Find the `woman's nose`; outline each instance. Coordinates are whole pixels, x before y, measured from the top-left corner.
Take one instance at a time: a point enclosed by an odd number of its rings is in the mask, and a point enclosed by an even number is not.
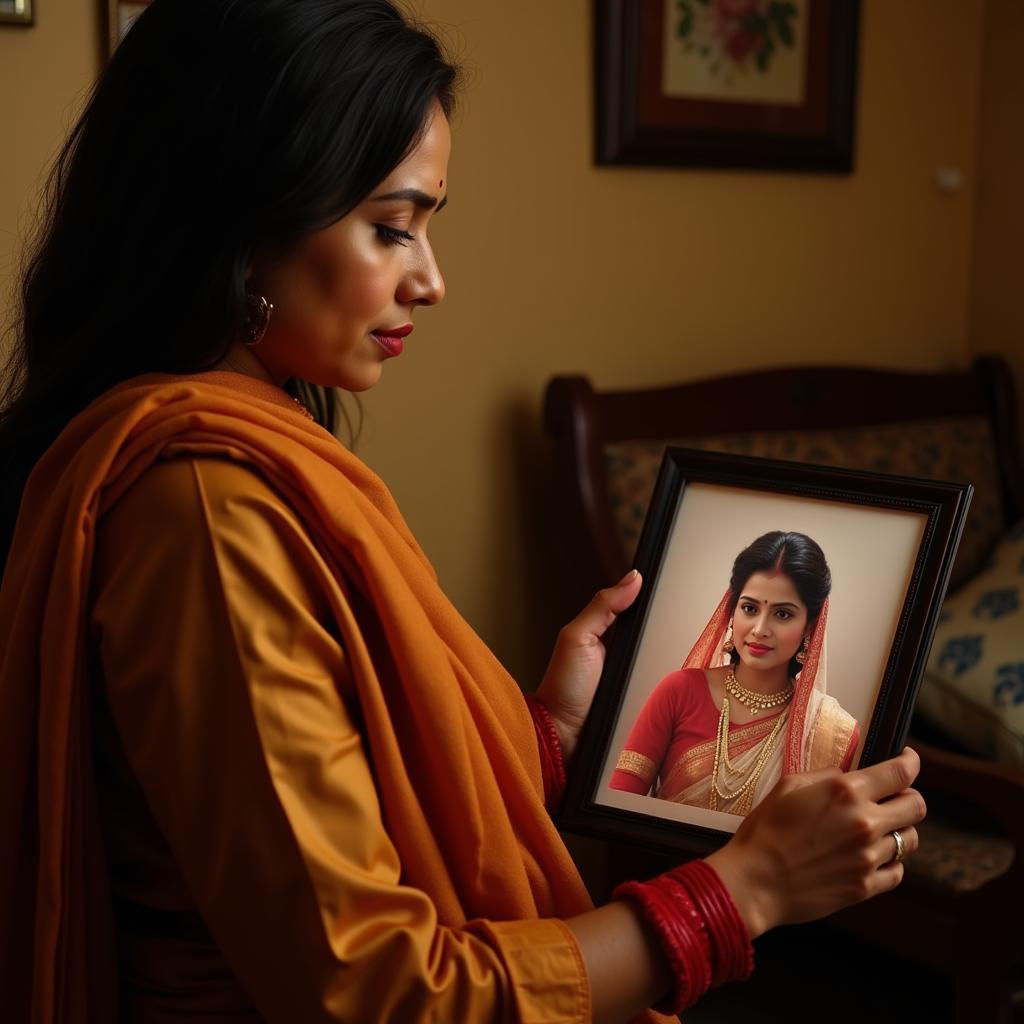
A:
[[[767,614],[762,614],[754,621],[753,628],[753,633],[758,636],[762,637],[767,635],[769,631],[769,622]]]
[[[421,245],[417,260],[403,278],[397,298],[400,303],[415,305],[433,305],[442,301],[445,295],[445,283],[430,245],[424,240]]]

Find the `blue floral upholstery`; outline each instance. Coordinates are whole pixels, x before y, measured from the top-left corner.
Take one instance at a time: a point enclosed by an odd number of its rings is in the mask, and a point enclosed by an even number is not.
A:
[[[832,430],[749,433],[648,442],[629,441],[607,445],[604,452],[606,480],[613,515],[627,556],[633,555],[666,444],[931,479],[973,483],[975,491],[951,581],[951,589],[956,589],[980,569],[1005,527],[995,456],[995,448],[989,422],[981,417],[951,418]]]
[[[1015,854],[1013,843],[1008,839],[976,831],[970,831],[932,814],[919,826],[920,848],[907,862],[906,872],[939,887],[960,892],[973,891],[1003,874],[1012,864]]]
[[[1024,521],[1008,533],[997,546],[984,570],[944,603],[916,710],[962,743],[968,749],[984,757],[1024,769]]]

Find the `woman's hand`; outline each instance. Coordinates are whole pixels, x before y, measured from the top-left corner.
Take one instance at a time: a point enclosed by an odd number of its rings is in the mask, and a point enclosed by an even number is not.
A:
[[[844,774],[832,769],[783,778],[745,820],[730,843],[707,858],[729,889],[753,938],[772,927],[815,919],[895,887],[903,878],[904,866],[893,861],[897,847],[891,832],[899,829],[908,856],[918,848],[917,825],[926,813],[924,799],[911,786],[921,766],[917,753],[907,747],[898,757],[864,769]]]
[[[620,613],[632,604],[640,590],[641,578],[637,570],[632,570],[614,586],[599,591],[582,612],[561,630],[550,662],[536,694],[550,713],[559,736],[565,761],[570,759],[591,704],[604,664],[606,651],[602,638]]]

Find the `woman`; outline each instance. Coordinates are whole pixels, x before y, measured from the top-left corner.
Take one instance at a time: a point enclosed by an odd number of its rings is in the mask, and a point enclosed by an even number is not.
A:
[[[533,708],[447,601],[382,483],[333,437],[332,389],[366,390],[401,351],[416,311],[441,300],[444,287],[426,232],[445,200],[454,72],[429,35],[408,25],[387,0],[154,0],[122,43],[56,165],[47,220],[26,273],[17,359],[0,429],[5,510],[13,535],[0,593],[0,1001],[11,1020],[129,1021],[626,1020],[654,1002],[673,1010],[750,967],[750,938],[777,923],[807,919],[898,884],[922,814],[913,752],[840,783],[828,776],[781,788],[725,850],[644,883],[630,883],[607,906],[593,907],[544,807],[544,790],[555,799],[604,659],[601,635],[640,590],[635,573],[597,597],[563,632]]]
[[[762,535],[736,557],[726,595],[681,668],[665,677],[650,695],[631,730],[610,782],[612,788],[647,795],[653,787],[658,798],[745,816],[783,775],[826,768],[850,769],[859,739],[858,724],[825,690],[825,635],[831,574],[820,546],[802,533],[775,531]]]

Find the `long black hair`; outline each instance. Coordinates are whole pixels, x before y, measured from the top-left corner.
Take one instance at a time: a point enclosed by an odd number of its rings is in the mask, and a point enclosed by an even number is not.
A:
[[[760,572],[769,573],[780,572],[791,579],[798,594],[807,611],[807,627],[812,629],[832,588],[831,573],[821,547],[811,538],[799,532],[771,531],[760,536],[738,555],[733,566],[729,585],[730,591],[729,611],[732,616],[744,588],[753,574]],[[802,669],[795,657],[790,660],[789,675],[794,676]],[[734,664],[740,659],[734,650],[730,656]]]
[[[215,366],[242,331],[246,320],[245,273],[256,252],[281,254],[350,211],[403,159],[422,135],[435,98],[448,115],[454,103],[458,72],[430,33],[408,21],[390,0],[157,0],[146,8],[115,52],[50,172],[44,200],[45,215],[24,267],[19,318],[0,403],[0,558],[5,559],[24,482],[35,462],[72,418],[107,388],[145,372],[190,373]],[[326,428],[335,430],[340,412],[332,390],[289,382]]]

